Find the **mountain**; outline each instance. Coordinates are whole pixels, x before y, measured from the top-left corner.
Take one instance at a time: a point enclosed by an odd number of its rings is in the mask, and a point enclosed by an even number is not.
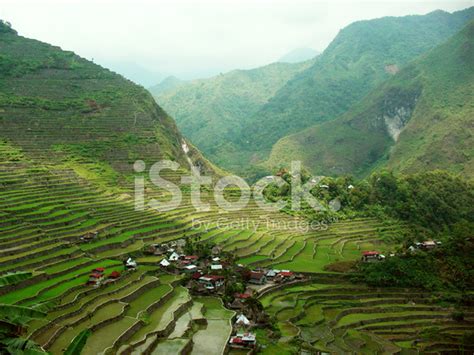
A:
[[[120,76],[72,53],[51,45],[20,36],[5,23],[0,22],[0,139],[21,148],[31,157],[50,162],[57,158],[61,161],[97,163],[104,169],[124,173],[131,173],[133,161],[140,159],[152,164],[160,159],[170,159],[179,162],[184,168],[188,168],[188,157],[182,149],[183,139],[174,122],[155,102],[151,95],[143,88]],[[194,157],[200,157],[201,161],[197,163],[207,169],[208,163],[196,152],[192,152]]]
[[[102,60],[98,60],[99,64],[121,75],[137,84],[141,85],[144,87],[148,87],[155,84],[163,79],[166,75],[149,69],[141,65],[131,61],[124,61]]]
[[[439,10],[423,16],[390,17],[356,22],[341,30],[325,51],[315,59],[314,64],[291,79],[265,104],[251,116],[246,116],[241,129],[235,136],[234,141],[240,166],[245,167],[256,162],[266,160],[273,144],[286,135],[295,133],[316,123],[331,120],[345,112],[354,104],[365,96],[375,87],[390,77],[411,60],[441,43],[458,31],[474,16],[474,7],[450,14]],[[200,147],[199,142],[195,144]]]
[[[296,63],[312,59],[321,53],[311,48],[298,48],[289,52],[280,58],[277,62],[290,63]]]
[[[441,43],[461,29],[466,22],[474,16],[474,7],[451,14],[440,10],[424,15],[384,18],[356,22],[342,29],[324,52],[308,63],[273,66],[260,68],[253,71],[237,71],[210,79],[191,82],[155,97],[160,105],[175,118],[182,132],[215,163],[239,174],[247,174],[248,170],[261,170],[261,163],[267,159],[274,144],[282,137],[300,131],[317,123],[332,120],[345,112],[378,85],[392,76],[410,61]],[[295,67],[304,64],[305,68]]]
[[[232,143],[240,133],[242,124],[247,117],[251,116],[256,112],[291,78],[300,71],[310,66],[312,61],[294,64],[284,63],[276,63],[250,70],[236,70],[207,79],[196,80],[182,83],[172,89],[160,92],[154,96],[158,103],[175,118],[180,130],[213,162],[225,168],[232,168],[240,164],[240,154],[237,146]],[[152,93],[156,93],[156,89],[151,88]]]
[[[169,76],[164,79],[158,84],[153,86],[148,89],[152,95],[158,95],[164,92],[172,89],[184,82],[178,78],[174,76]]]
[[[379,167],[387,167],[399,172],[410,173],[438,169],[444,169],[470,177],[474,176],[474,162],[472,158],[474,143],[474,101],[472,95],[474,91],[474,19],[459,33],[406,66],[389,80],[376,88],[369,95],[343,115],[334,120],[320,124],[293,135],[283,138],[274,146],[268,165],[274,167],[295,159],[302,159],[304,165],[314,173],[330,175],[351,174],[362,176]]]

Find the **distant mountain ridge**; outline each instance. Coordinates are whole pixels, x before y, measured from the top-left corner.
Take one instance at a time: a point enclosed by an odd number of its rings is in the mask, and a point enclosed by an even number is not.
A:
[[[393,69],[400,68],[411,60],[439,44],[460,30],[474,15],[474,7],[451,14],[443,11],[435,11],[426,15],[418,15],[399,17],[390,17],[356,22],[341,30],[325,51],[317,59],[313,66],[295,76],[265,105],[243,126],[247,139],[254,144],[246,148],[261,152],[266,151],[280,138],[288,134],[295,133],[315,123],[333,119],[347,110],[376,86],[393,75]]]
[[[271,156],[267,164],[271,167],[286,165],[293,159],[302,159],[304,165],[314,173],[328,175],[355,174],[362,177],[375,169],[386,167],[398,172],[411,173],[437,169],[444,169],[470,177],[474,176],[474,164],[472,148],[474,144],[474,44],[474,19],[462,31],[408,65],[386,82],[380,85],[345,114],[334,120],[320,124],[280,140],[273,148]]]
[[[341,30],[325,51],[313,60],[310,66],[278,81],[283,82],[270,96],[266,95],[263,101],[249,109],[248,95],[227,95],[224,106],[215,100],[223,86],[217,85],[212,89],[214,94],[208,98],[203,90],[208,90],[203,81],[200,88],[193,86],[203,100],[196,100],[190,97],[183,100],[189,93],[189,84],[179,86],[171,93],[157,97],[158,102],[176,119],[178,125],[197,147],[207,153],[211,160],[234,172],[245,174],[248,169],[262,170],[261,163],[268,159],[273,145],[280,139],[290,134],[296,133],[317,123],[334,119],[348,110],[378,85],[391,77],[412,60],[443,42],[462,28],[474,15],[474,7],[452,13],[435,11],[426,15],[416,15],[400,17],[390,17],[356,22]],[[267,88],[255,85],[250,97],[258,97],[258,90]],[[227,87],[238,87],[242,85],[238,79],[228,83]],[[239,112],[227,119],[221,118],[230,112]],[[221,111],[213,112],[217,106]]]
[[[164,79],[158,84],[150,87],[148,90],[153,95],[158,95],[169,90],[173,89],[179,85],[184,82],[184,81],[174,76],[169,76]]]
[[[139,64],[131,61],[120,61],[98,60],[99,64],[117,73],[139,85],[140,85],[146,88],[157,83],[165,78],[166,74],[154,71]]]
[[[280,58],[279,58],[277,62],[288,63],[296,63],[312,59],[321,53],[316,50],[311,48],[297,48],[287,53]]]

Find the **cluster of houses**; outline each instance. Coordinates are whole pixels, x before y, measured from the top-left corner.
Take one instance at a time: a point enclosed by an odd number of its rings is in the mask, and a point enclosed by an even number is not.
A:
[[[250,271],[248,283],[256,285],[264,285],[270,282],[275,283],[281,283],[304,279],[304,275],[295,273],[289,270],[267,269],[261,269],[255,270]]]
[[[257,345],[256,335],[250,331],[250,330],[254,324],[241,312],[235,319],[233,326],[233,331],[234,335],[231,336],[229,340],[229,347],[235,349],[255,349]]]
[[[106,276],[105,273],[105,268],[101,267],[99,267],[92,270],[90,275],[86,284],[90,286],[98,287],[103,284],[105,284],[112,281],[117,279],[121,276],[120,272],[114,270],[110,274]]]
[[[165,255],[166,257],[160,261],[159,265],[168,272],[182,273],[189,274],[191,280],[186,287],[192,288],[198,292],[205,293],[211,293],[219,291],[224,284],[224,277],[220,274],[224,267],[228,266],[227,262],[222,260],[219,256],[221,249],[217,247],[212,248],[212,255],[206,258],[201,258],[197,255],[186,255],[181,251],[185,244],[178,241],[172,243],[156,246],[156,252],[160,255]]]
[[[91,286],[98,287],[102,285],[113,281],[121,277],[121,273],[115,270],[108,275],[105,274],[105,267],[98,267],[93,269],[89,275],[86,285]],[[130,257],[123,261],[124,269],[128,271],[137,269],[137,262]]]
[[[440,241],[430,240],[425,240],[427,241],[418,242],[408,247],[408,251],[412,253],[416,253],[418,251],[429,251],[434,249],[438,247],[442,244]],[[361,260],[364,262],[383,261],[387,257],[378,251],[363,251],[362,254]],[[391,254],[388,256],[393,256],[396,254]]]
[[[175,251],[179,251],[178,252],[182,250],[186,244],[186,240],[184,239],[178,239],[178,240],[167,242],[169,243],[153,244],[149,246],[145,249],[145,253],[157,256],[167,255]]]

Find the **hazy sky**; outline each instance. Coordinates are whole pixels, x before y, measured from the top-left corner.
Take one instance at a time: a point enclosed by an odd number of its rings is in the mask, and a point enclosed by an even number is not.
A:
[[[238,68],[250,68],[273,62],[290,50],[300,47],[309,47],[322,51],[336,35],[339,29],[356,20],[369,19],[390,15],[424,14],[439,8],[450,12],[474,5],[474,1],[449,0],[445,1],[376,1],[370,2],[348,1],[312,1],[308,0],[254,1],[239,0],[201,1],[95,0],[0,0],[0,18],[10,21],[15,29],[22,35],[54,44],[100,63],[125,62],[134,63],[155,72],[176,75],[183,78],[201,77]]]

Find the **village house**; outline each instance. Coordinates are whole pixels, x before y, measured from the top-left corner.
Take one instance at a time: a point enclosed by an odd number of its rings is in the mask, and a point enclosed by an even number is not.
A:
[[[223,269],[223,266],[220,264],[212,264],[210,267],[212,271],[219,271]]]
[[[433,240],[428,240],[426,241],[420,242],[416,242],[415,244],[408,247],[408,249],[411,253],[415,253],[417,250],[421,250],[428,251],[434,249],[442,244],[441,242]]]
[[[184,267],[184,271],[187,273],[193,273],[197,271],[197,266],[192,264],[190,265],[188,265]]]
[[[277,282],[287,282],[291,281],[295,279],[295,274],[292,272],[288,270],[284,270],[282,271],[281,271],[276,275],[275,280]]]
[[[243,314],[240,314],[237,318],[235,324],[235,326],[242,327],[246,327],[250,326],[250,322],[248,318]]]
[[[105,268],[100,267],[92,270],[92,272],[89,276],[89,278],[87,282],[87,285],[96,286],[96,287],[100,285],[104,279],[104,276]]]
[[[183,260],[187,261],[194,262],[198,260],[198,256],[194,255],[185,255],[183,258]]]
[[[236,335],[231,337],[229,341],[229,344],[231,348],[241,349],[250,348],[254,348],[256,345],[256,338],[254,334],[250,333],[239,333]]]
[[[251,270],[249,277],[250,275],[250,277],[248,282],[252,284],[261,285],[265,284],[267,281],[266,277],[264,272],[252,271]]]
[[[362,254],[362,261],[366,262],[379,261],[386,259],[384,258],[386,257],[379,252],[377,251],[364,251]]]
[[[271,280],[275,278],[276,277],[279,272],[280,274],[280,270],[274,269],[270,269],[272,270],[268,270],[266,274],[266,278]]]
[[[232,309],[239,309],[241,310],[245,308],[245,304],[246,300],[252,297],[252,294],[250,289],[245,291],[245,293],[235,293],[234,296],[234,300],[230,303],[229,307]]]
[[[116,271],[114,271],[107,277],[110,279],[116,279],[120,278],[121,275],[120,272]]]
[[[131,270],[133,270],[137,268],[137,262],[131,258],[130,257],[126,260],[124,261],[124,265],[126,269]]]
[[[85,234],[79,239],[84,242],[90,242],[98,236],[98,232],[89,232]]]
[[[173,251],[169,257],[169,259],[168,257],[169,261],[178,261],[180,257],[179,254]]]
[[[199,280],[200,277],[203,276],[202,272],[198,271],[195,272],[191,275],[191,279],[194,280]]]
[[[430,250],[436,248],[439,244],[440,246],[441,242],[437,242],[433,240],[428,240],[426,241],[422,241],[424,242],[420,243],[420,248],[426,250]]]
[[[165,268],[169,266],[170,264],[170,262],[166,259],[164,259],[160,261],[160,265],[161,267],[165,267]]]
[[[205,275],[203,276],[202,276],[198,279],[199,283],[203,284],[206,289],[209,290],[215,290],[220,287],[223,286],[224,282],[224,277],[219,275]]]

